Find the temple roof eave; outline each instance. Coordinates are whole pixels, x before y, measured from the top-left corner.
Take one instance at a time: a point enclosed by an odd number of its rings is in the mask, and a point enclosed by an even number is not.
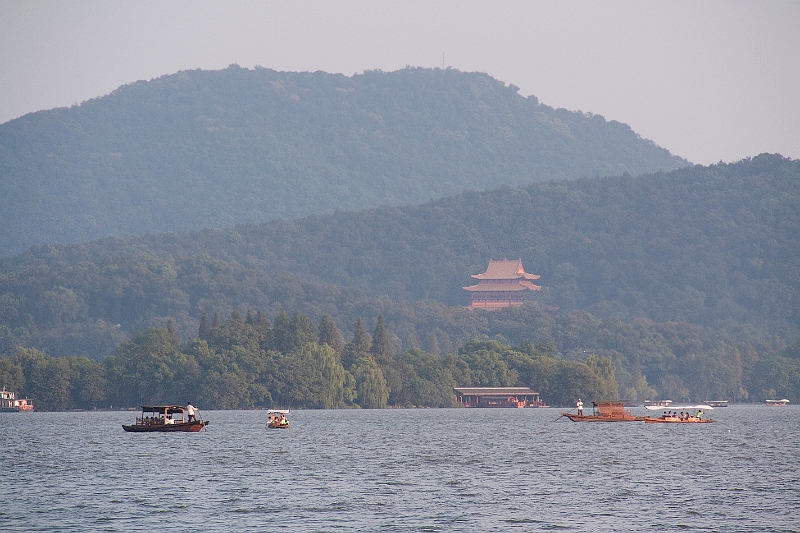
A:
[[[480,280],[491,280],[500,279],[507,280],[524,279],[531,280],[540,279],[540,275],[525,273],[516,274],[512,275],[501,276],[497,275],[488,275],[485,273],[480,274],[471,275],[472,278]]]
[[[528,290],[532,290],[536,291],[541,290],[541,286],[534,285],[529,282],[520,282],[522,283],[498,284],[490,284],[492,285],[481,284],[465,287],[463,287],[464,290],[472,292],[515,292]]]

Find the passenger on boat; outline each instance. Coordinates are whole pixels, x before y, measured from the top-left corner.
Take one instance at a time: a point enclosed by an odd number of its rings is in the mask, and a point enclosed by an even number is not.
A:
[[[171,415],[167,415],[164,421],[164,423],[168,425],[170,424],[174,424],[174,420]]]
[[[576,406],[577,408],[578,415],[581,416],[583,415],[583,403],[580,398],[578,398]]]

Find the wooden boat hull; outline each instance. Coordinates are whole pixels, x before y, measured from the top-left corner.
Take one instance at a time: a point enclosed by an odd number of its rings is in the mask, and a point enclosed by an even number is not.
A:
[[[144,425],[140,424],[128,425],[121,425],[126,432],[198,432],[208,425],[209,421],[197,421],[195,422],[190,422],[159,425]]]
[[[575,422],[635,422],[644,420],[647,417],[640,417],[631,415],[629,416],[611,416],[589,415],[581,415],[569,413],[562,413],[562,416],[566,417]]]
[[[274,423],[269,423],[267,424],[267,428],[272,429],[287,429],[291,426],[288,422],[284,424]]]
[[[686,424],[708,423],[712,423],[714,421],[711,419],[687,419],[659,418],[645,418],[645,423],[653,423]]]

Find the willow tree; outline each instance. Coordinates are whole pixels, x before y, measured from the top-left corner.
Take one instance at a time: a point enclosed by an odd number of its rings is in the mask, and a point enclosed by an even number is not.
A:
[[[362,408],[386,408],[389,395],[389,389],[381,369],[375,361],[371,358],[359,358],[353,368],[353,373],[356,382],[357,402]]]

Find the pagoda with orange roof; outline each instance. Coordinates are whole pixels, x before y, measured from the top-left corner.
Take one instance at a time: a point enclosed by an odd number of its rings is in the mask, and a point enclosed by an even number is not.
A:
[[[470,293],[471,297],[470,309],[497,309],[514,306],[522,306],[530,291],[540,291],[541,287],[533,284],[531,280],[540,279],[539,275],[525,273],[521,260],[490,260],[487,270],[481,274],[472,275],[471,277],[479,280],[478,284],[462,288]]]

